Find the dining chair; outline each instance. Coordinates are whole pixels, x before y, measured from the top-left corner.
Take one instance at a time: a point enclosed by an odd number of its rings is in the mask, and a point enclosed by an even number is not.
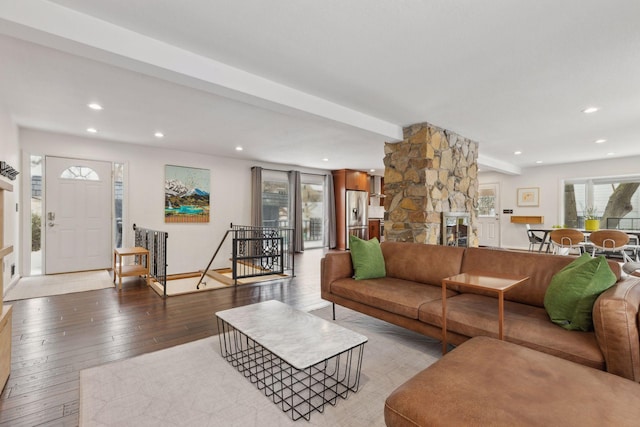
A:
[[[632,260],[626,252],[625,250],[630,240],[629,235],[622,231],[616,230],[603,229],[591,233],[589,237],[590,244],[592,245],[592,256],[595,256],[597,250],[601,251],[606,253],[604,254],[619,253],[625,262],[631,262]]]
[[[635,276],[640,277],[640,262],[627,262],[623,264],[622,269],[627,274]]]
[[[553,247],[553,254],[568,254],[573,250],[577,250],[579,255],[584,252],[585,238],[584,233],[577,229],[565,228],[562,228],[551,231],[550,235],[550,240]]]
[[[543,247],[546,245],[547,247],[547,251],[549,250],[549,246],[550,242],[546,241],[546,233],[542,236],[538,235],[532,230],[530,229],[530,225],[526,223],[526,229],[529,242],[529,251],[531,252],[535,250],[536,246],[538,246],[538,252],[541,252]]]

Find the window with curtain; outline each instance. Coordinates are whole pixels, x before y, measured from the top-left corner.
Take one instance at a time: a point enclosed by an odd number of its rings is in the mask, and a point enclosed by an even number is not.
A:
[[[290,222],[289,209],[290,204],[289,199],[289,189],[288,176],[286,172],[272,171],[263,171],[262,176],[262,225],[269,227],[289,227]]]
[[[322,247],[324,243],[325,203],[325,177],[320,175],[302,173],[301,177],[302,227],[304,247],[309,248]],[[262,225],[269,227],[293,227],[291,207],[290,202],[291,198],[288,172],[262,170]]]
[[[324,243],[324,214],[325,210],[324,203],[324,176],[301,174],[302,215],[303,235],[305,248],[311,248],[322,247]]]

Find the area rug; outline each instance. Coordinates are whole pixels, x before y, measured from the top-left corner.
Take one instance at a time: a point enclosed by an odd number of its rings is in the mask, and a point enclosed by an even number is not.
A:
[[[9,289],[5,297],[5,301],[10,301],[33,298],[65,294],[71,293],[88,291],[114,287],[113,281],[108,271],[104,270],[91,271],[39,276],[20,278],[16,285]]]
[[[313,412],[309,422],[302,420],[294,421],[220,356],[218,336],[212,337],[129,359],[80,371],[80,426],[87,426],[290,426],[300,425],[323,426],[384,426],[384,400],[395,388],[439,358],[441,349],[440,342],[341,307],[336,307],[336,323],[367,336],[359,389],[357,393],[350,393],[346,400],[339,399],[335,406],[327,405],[323,413]],[[323,318],[331,319],[331,306],[311,312]]]

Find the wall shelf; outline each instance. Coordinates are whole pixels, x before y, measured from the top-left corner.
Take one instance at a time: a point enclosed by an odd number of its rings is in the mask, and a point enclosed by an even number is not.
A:
[[[511,216],[511,223],[526,224],[543,224],[544,222],[544,216],[518,216],[515,215]]]
[[[6,246],[8,247],[1,248],[0,251],[0,259],[4,258],[6,256],[11,253],[12,253],[13,249],[13,246]]]

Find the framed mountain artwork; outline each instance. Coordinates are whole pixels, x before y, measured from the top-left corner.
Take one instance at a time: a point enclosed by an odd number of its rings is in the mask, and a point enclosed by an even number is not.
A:
[[[210,216],[210,169],[204,169],[171,165],[165,165],[165,204],[164,215],[166,223],[208,223]]]

